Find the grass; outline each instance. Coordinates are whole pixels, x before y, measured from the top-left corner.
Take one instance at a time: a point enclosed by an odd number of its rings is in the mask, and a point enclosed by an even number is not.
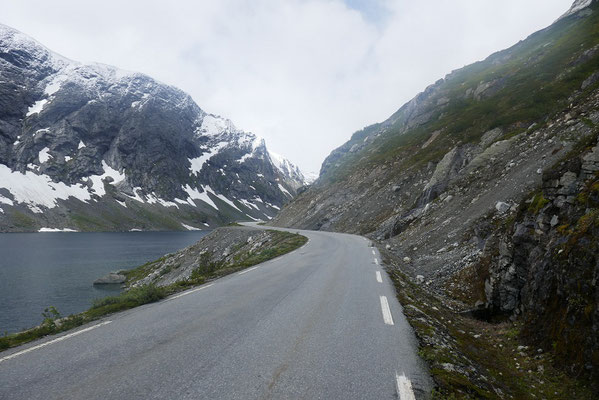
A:
[[[455,145],[467,143],[477,143],[484,132],[500,126],[505,133],[501,140],[524,131],[534,122],[543,127],[548,118],[567,109],[571,101],[570,96],[579,89],[581,84],[596,68],[599,53],[584,62],[574,62],[583,52],[599,42],[599,5],[593,4],[594,13],[586,19],[567,18],[558,22],[550,28],[539,32],[511,48],[495,54],[488,58],[457,71],[436,86],[436,92],[430,96],[430,104],[421,110],[421,115],[430,115],[422,124],[406,128],[410,107],[403,107],[394,116],[396,121],[390,125],[375,124],[355,133],[348,143],[348,147],[362,142],[365,136],[378,132],[380,136],[359,152],[345,154],[338,162],[340,167],[329,167],[323,177],[328,183],[343,182],[353,174],[388,161],[398,161],[397,170],[401,171],[413,166],[423,166],[429,161],[437,161]],[[469,90],[474,90],[482,82],[497,82],[496,93],[485,98],[476,99],[464,95]],[[597,84],[580,92],[574,103],[583,100],[596,89]],[[421,145],[429,138],[431,133],[439,130],[443,133],[423,150]],[[451,101],[444,107],[438,107],[436,100],[444,96]]]
[[[539,213],[550,201],[544,197],[542,193],[536,193],[533,198],[528,208],[528,212],[533,214],[535,215]]]
[[[269,230],[272,236],[271,240],[261,249],[254,253],[247,252],[239,254],[233,263],[227,264],[211,261],[210,255],[206,253],[201,256],[200,267],[193,270],[190,278],[162,287],[151,284],[132,288],[117,295],[94,300],[92,306],[87,310],[81,313],[62,318],[59,312],[53,307],[49,307],[43,312],[44,321],[41,325],[24,331],[0,337],[0,351],[27,343],[45,336],[60,333],[80,326],[110,314],[158,301],[170,295],[204,283],[208,280],[217,278],[252,266],[290,252],[302,246],[307,242],[307,238],[298,234]],[[128,271],[120,271],[127,277],[127,281],[131,282],[141,279],[151,272],[155,266],[166,259],[168,255]]]

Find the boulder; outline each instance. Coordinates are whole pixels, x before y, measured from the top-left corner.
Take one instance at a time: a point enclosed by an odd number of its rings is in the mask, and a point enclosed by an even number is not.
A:
[[[126,280],[126,276],[118,273],[116,272],[111,272],[105,276],[94,281],[92,285],[116,284],[123,284]]]
[[[509,204],[504,202],[498,201],[495,206],[496,210],[501,214],[503,214],[507,212],[511,207]]]

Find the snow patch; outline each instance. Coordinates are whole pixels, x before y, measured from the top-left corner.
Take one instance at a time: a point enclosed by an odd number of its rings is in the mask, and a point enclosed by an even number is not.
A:
[[[586,8],[592,4],[593,0],[575,0],[571,8],[564,14],[559,18],[558,17],[558,21],[566,17],[574,14]]]
[[[277,209],[275,210],[280,210],[280,207],[277,206],[273,204],[267,202],[266,204],[265,202],[266,205],[271,207],[272,208]]]
[[[243,213],[233,202],[223,195],[221,194],[215,194],[215,196],[232,207],[239,211]]]
[[[223,148],[229,143],[227,142],[220,142],[211,149],[199,157],[191,159],[188,159],[191,165],[190,168],[191,173],[198,174],[201,170],[206,161],[207,161],[219,152]]]
[[[39,152],[38,156],[40,163],[44,163],[48,161],[51,158],[53,158],[53,156],[49,154],[49,150],[51,150],[47,147],[45,147]]]
[[[253,156],[253,153],[251,152],[244,155],[240,158],[234,161],[241,164],[242,163],[243,163],[249,158]]]
[[[305,183],[307,184],[311,184],[319,178],[319,173],[317,172],[306,172],[308,173],[303,173],[305,179]]]
[[[56,79],[54,79],[51,83],[47,85],[44,91],[44,93],[50,96],[54,95],[60,88],[62,83],[66,77],[62,76],[61,76]]]
[[[278,182],[278,186],[281,191],[291,197],[293,197],[290,192],[286,189],[279,183]]]
[[[239,199],[237,200],[246,206],[246,207],[256,209],[254,210],[260,211],[259,207],[252,203],[247,200],[243,199]]]
[[[64,157],[65,161],[66,162],[70,162],[68,161],[72,160],[72,157],[68,156],[66,156]]]
[[[41,99],[43,100],[36,101],[33,105],[28,108],[28,111],[26,115],[28,117],[34,114],[40,113],[48,102],[48,100],[46,99]]]
[[[75,230],[67,228],[62,229],[58,228],[49,228],[43,227],[38,230],[38,232],[46,233],[49,232],[77,232],[79,231]]]
[[[105,192],[103,180],[108,177],[110,177],[114,180],[110,183],[115,185],[124,180],[126,176],[118,171],[112,168],[102,159],[102,166],[105,174],[99,175],[93,175],[88,178],[92,181],[92,187],[95,192],[98,196],[104,196],[106,192]]]
[[[139,202],[143,203],[146,201],[139,195],[138,191],[139,191],[143,190],[139,187],[136,187],[132,189],[133,195],[134,196],[123,193],[124,195],[128,197]]]
[[[199,136],[214,136],[219,135],[225,133],[234,133],[239,132],[238,130],[229,119],[224,118],[210,114],[203,117],[202,123],[200,127],[195,133]]]
[[[188,225],[181,223],[181,225],[185,228],[190,231],[199,231],[202,229],[198,228]]]
[[[5,197],[1,195],[0,196],[0,203],[6,204],[12,206],[14,205],[14,202],[12,200]]]
[[[39,175],[29,171],[24,173],[13,171],[7,166],[0,164],[0,183],[2,187],[7,189],[12,195],[15,202],[25,204],[35,212],[42,212],[39,206],[50,208],[57,206],[57,200],[65,200],[71,197],[78,199],[85,202],[91,199],[90,194],[84,186],[80,184],[71,186],[65,184],[61,182],[53,182],[49,176],[45,175]]]
[[[188,195],[190,199],[194,199],[203,201],[215,209],[218,210],[217,206],[208,195],[208,193],[207,189],[204,189],[204,192],[201,193],[196,189],[191,188],[188,184],[183,189],[185,190]],[[210,189],[209,185],[207,188]]]
[[[152,204],[159,204],[165,207],[174,207],[179,208],[179,207],[176,203],[162,199],[157,196],[156,196],[155,192],[152,192],[152,194],[147,196],[147,203]]]
[[[84,142],[80,140],[79,144],[78,145],[78,149],[81,149],[86,147],[87,146],[83,143]]]

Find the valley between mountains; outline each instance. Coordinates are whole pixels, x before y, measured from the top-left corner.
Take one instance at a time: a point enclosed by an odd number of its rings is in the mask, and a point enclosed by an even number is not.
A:
[[[71,340],[80,357],[73,360],[67,340],[49,338],[4,352],[0,362],[13,383],[3,394],[17,393],[19,398],[40,398],[47,388],[57,399],[62,388],[40,364],[63,370],[70,397],[105,398],[105,381],[114,382],[112,397],[164,398],[176,393],[181,398],[270,398],[597,399],[599,382],[599,0],[576,0],[568,11],[548,27],[479,62],[454,71],[435,82],[385,120],[358,131],[324,160],[318,177],[313,183],[292,163],[268,150],[263,140],[202,109],[184,92],[141,75],[102,65],[77,63],[55,54],[19,32],[0,25],[0,103],[0,231],[79,230],[171,230],[217,228],[234,221],[254,221],[254,226],[220,227],[197,244],[129,271],[121,271],[129,289],[116,303],[135,291],[177,289],[142,302],[139,309],[98,317],[102,320]],[[270,246],[280,244],[281,232],[263,231],[257,222],[307,238],[275,254]]]

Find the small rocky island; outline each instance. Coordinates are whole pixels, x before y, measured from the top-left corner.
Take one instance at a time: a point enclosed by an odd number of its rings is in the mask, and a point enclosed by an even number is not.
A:
[[[93,283],[94,286],[99,285],[124,284],[126,280],[126,276],[118,272],[110,272],[109,274],[105,275],[105,276],[95,280]]]

